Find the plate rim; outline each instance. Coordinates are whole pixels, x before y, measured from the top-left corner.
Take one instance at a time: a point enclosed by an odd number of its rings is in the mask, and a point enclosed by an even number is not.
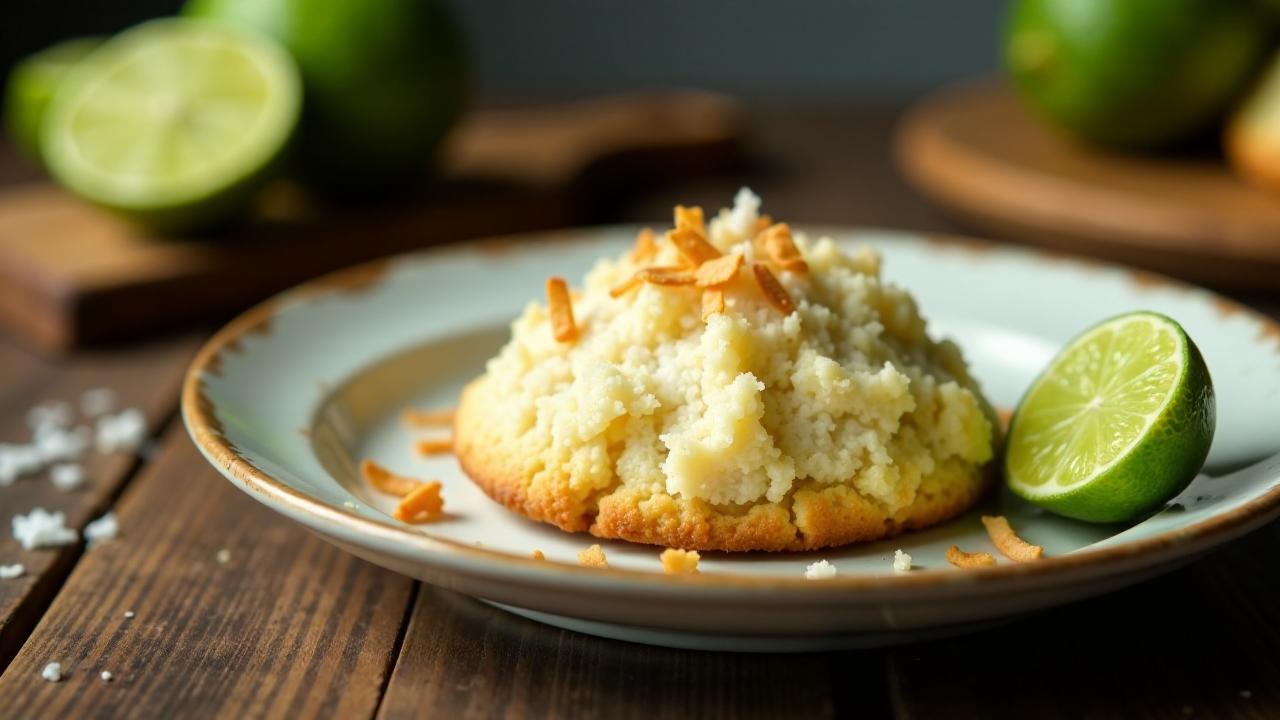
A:
[[[681,575],[614,567],[592,568],[523,556],[432,535],[391,520],[375,520],[319,500],[261,470],[223,435],[215,406],[205,391],[204,376],[219,374],[222,353],[237,352],[244,337],[264,332],[278,314],[321,297],[374,288],[394,265],[476,253],[502,255],[536,243],[539,247],[596,242],[606,233],[633,230],[638,225],[610,224],[501,235],[420,249],[354,265],[313,278],[254,305],[219,329],[198,351],[184,377],[179,409],[188,433],[198,450],[220,473],[247,494],[290,519],[322,532],[355,537],[372,537],[426,554],[438,570],[455,571],[447,561],[479,560],[523,573],[525,580],[617,581],[628,587],[800,591],[817,596],[852,590],[886,591],[971,584],[1010,583],[1072,570],[1110,570],[1121,573],[1132,559],[1149,559],[1153,567],[1171,550],[1205,544],[1211,547],[1249,530],[1280,513],[1280,483],[1241,506],[1180,528],[1095,550],[1085,549],[1028,563],[1010,562],[958,572],[949,568],[923,569],[905,573],[841,576],[814,581],[798,576],[755,576],[730,571]],[[1034,246],[1008,244],[961,234],[926,232],[870,226],[808,223],[803,226],[821,233],[870,233],[910,239],[972,254],[1014,254],[1045,262],[1069,265],[1080,271],[1102,268],[1123,273],[1140,286],[1201,293],[1224,314],[1240,314],[1260,324],[1266,335],[1280,338],[1280,322],[1217,292],[1150,271]],[[467,575],[492,575],[473,565]],[[332,526],[323,528],[305,521],[304,517]],[[1247,467],[1268,463],[1268,457]]]

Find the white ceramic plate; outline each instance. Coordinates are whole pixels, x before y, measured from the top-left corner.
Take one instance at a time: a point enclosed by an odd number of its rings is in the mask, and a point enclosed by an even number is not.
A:
[[[1046,515],[1000,492],[975,511],[944,526],[882,542],[813,553],[705,555],[699,576],[663,576],[654,547],[604,542],[611,569],[578,568],[575,553],[596,540],[523,520],[488,499],[466,479],[452,458],[419,459],[397,417],[403,407],[451,407],[461,388],[506,339],[508,323],[554,273],[579,278],[599,255],[617,253],[631,242],[635,228],[601,228],[475,244],[413,255],[348,271],[304,285],[245,314],[212,339],[190,370],[183,398],[184,419],[200,450],[224,475],[255,498],[363,558],[411,576],[484,599],[546,622],[606,636],[677,646],[726,649],[793,650],[885,644],[961,629],[1098,594],[1151,577],[1263,523],[1280,511],[1280,393],[1280,329],[1265,318],[1206,291],[1123,269],[970,242],[946,242],[891,232],[815,227],[851,244],[869,243],[883,252],[887,277],[914,291],[934,333],[958,340],[993,403],[1012,407],[1029,382],[1068,338],[1105,317],[1136,309],[1154,309],[1180,320],[1203,351],[1217,388],[1219,425],[1206,472],[1168,508],[1133,526],[1096,526]],[[388,517],[394,502],[363,485],[355,468],[362,457],[372,457],[409,474],[442,478],[449,516],[442,522],[410,527]],[[1025,538],[1044,546],[1048,559],[962,573],[944,563],[947,546],[993,551],[976,517],[994,509],[1007,515]],[[804,567],[822,557],[837,565],[836,579],[805,581]],[[895,547],[911,553],[918,569],[895,575],[891,560]],[[548,563],[529,558],[535,547],[545,552]]]

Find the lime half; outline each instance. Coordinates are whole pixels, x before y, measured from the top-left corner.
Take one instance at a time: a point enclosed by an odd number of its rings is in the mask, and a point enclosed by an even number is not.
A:
[[[1007,485],[1015,494],[1060,515],[1093,522],[1121,522],[1154,509],[1181,491],[1197,475],[1208,453],[1215,427],[1215,402],[1211,378],[1199,351],[1178,323],[1160,314],[1137,312],[1110,319],[1078,336],[1059,354],[1026,393],[1012,419],[1006,448],[1005,463]]]
[[[10,139],[33,160],[39,160],[39,138],[45,112],[57,88],[73,67],[103,41],[100,37],[69,39],[24,59],[13,69],[8,78],[5,105],[6,124]]]
[[[291,57],[274,42],[250,30],[212,22],[170,19],[146,23],[115,37],[80,62],[57,91],[42,130],[42,151],[49,170],[62,184],[91,201],[119,211],[156,229],[187,232],[215,225],[242,211],[285,148],[297,124],[301,103],[300,79]]]

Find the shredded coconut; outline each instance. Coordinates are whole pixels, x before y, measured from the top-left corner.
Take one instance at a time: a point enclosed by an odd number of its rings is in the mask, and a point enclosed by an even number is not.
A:
[[[805,578],[810,580],[823,579],[834,577],[837,573],[836,568],[824,559],[809,565],[806,569],[804,574]]]
[[[79,534],[75,529],[66,527],[64,513],[60,511],[51,513],[37,506],[25,516],[20,514],[13,516],[12,527],[13,536],[25,550],[63,546],[73,544],[79,540]]]
[[[139,447],[147,437],[146,419],[141,411],[135,408],[129,408],[115,415],[104,415],[99,418],[97,424],[96,444],[99,452],[106,453],[123,450],[131,451]]]
[[[216,552],[216,561],[221,564],[226,564],[230,562],[231,558],[231,552],[227,549],[223,548]]]
[[[113,389],[105,387],[99,387],[85,391],[80,397],[80,408],[82,413],[89,417],[96,417],[113,411],[116,405],[116,394]]]
[[[25,566],[21,564],[11,564],[9,565],[0,565],[0,580],[7,579],[15,579],[21,577],[25,572]]]
[[[41,673],[42,678],[50,682],[59,682],[62,678],[62,665],[58,662],[49,662],[43,669]]]
[[[65,492],[73,491],[83,486],[85,479],[85,473],[83,467],[74,463],[64,463],[53,466],[50,470],[50,478],[53,485],[59,490]]]
[[[894,551],[893,567],[895,571],[900,573],[912,570],[912,556],[900,549]]]
[[[109,512],[89,523],[84,529],[84,536],[89,545],[92,546],[99,542],[115,539],[118,535],[119,526],[114,512]]]

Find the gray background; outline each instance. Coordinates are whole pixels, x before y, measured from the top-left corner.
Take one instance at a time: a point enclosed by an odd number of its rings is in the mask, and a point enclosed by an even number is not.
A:
[[[759,102],[799,100],[825,104],[901,101],[947,81],[996,70],[1001,14],[1006,3],[997,0],[450,0],[469,33],[480,100],[501,102],[573,96],[629,89],[678,86],[722,90]],[[157,0],[0,0],[0,69],[6,71],[17,58],[69,35],[112,33],[144,18],[174,13],[181,3]]]

